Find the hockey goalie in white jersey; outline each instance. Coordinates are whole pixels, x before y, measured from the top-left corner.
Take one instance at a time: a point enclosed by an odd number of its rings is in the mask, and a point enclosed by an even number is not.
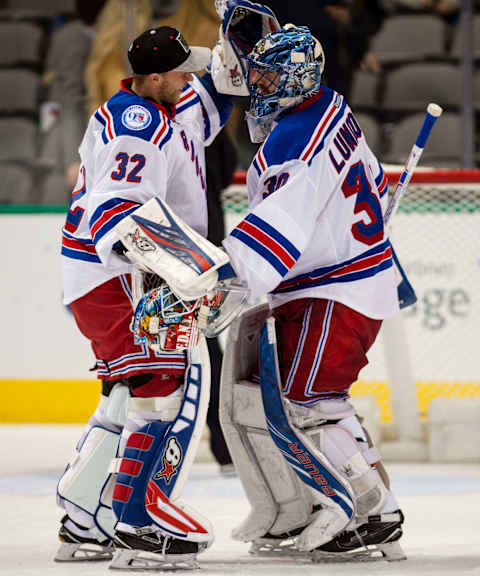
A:
[[[342,96],[320,83],[324,56],[320,45],[306,27],[287,26],[262,37],[248,57],[248,87],[252,97],[248,123],[253,141],[263,142],[247,173],[250,212],[223,242],[230,261],[221,269],[230,269],[247,285],[253,298],[267,296],[269,304],[248,310],[232,327],[225,355],[222,380],[221,419],[228,446],[252,508],[247,518],[233,531],[233,537],[252,544],[253,553],[306,555],[315,560],[404,559],[401,544],[403,515],[394,496],[378,452],[349,401],[349,390],[367,360],[366,354],[378,334],[382,320],[398,313],[399,303],[390,242],[382,219],[387,206],[387,179],[380,164],[368,146],[356,118]],[[192,297],[203,295],[202,282],[211,288],[215,281],[210,272],[193,279],[189,291],[172,279],[171,289]]]
[[[58,485],[57,500],[64,512],[59,532],[61,543],[55,561],[112,560],[111,569],[195,568],[197,555],[214,541],[211,523],[181,501],[182,490],[192,464],[205,421],[209,397],[209,364],[205,341],[198,331],[218,330],[228,320],[218,308],[232,298],[217,289],[209,298],[196,300],[194,292],[209,290],[218,279],[232,274],[226,253],[206,242],[207,216],[204,148],[211,143],[228,118],[232,105],[230,97],[216,91],[210,73],[200,78],[191,74],[210,65],[210,49],[188,46],[178,29],[165,26],[146,30],[132,42],[128,54],[134,77],[123,81],[119,91],[92,115],[80,149],[82,164],[62,234],[62,254],[64,277],[64,303],[69,306],[80,332],[90,340],[102,386],[101,399]],[[275,24],[271,11],[245,1],[242,14],[251,17],[257,26],[256,41]],[[137,305],[138,285],[143,292],[148,272],[159,272],[159,260],[163,265],[162,278],[154,277],[154,290],[140,299],[132,326],[132,306]],[[179,300],[164,281],[172,279],[189,303]],[[192,272],[205,278],[202,282],[195,277],[194,290],[188,288]],[[180,265],[171,265],[179,257]]]
[[[234,532],[236,539],[253,542],[253,551],[306,554],[319,561],[325,558],[346,559],[384,557],[388,560],[405,558],[399,543],[403,516],[391,491],[379,454],[348,400],[349,390],[367,361],[366,353],[375,340],[383,319],[398,313],[399,305],[390,242],[384,228],[383,215],[387,205],[387,180],[348,104],[341,95],[321,84],[324,52],[306,27],[287,26],[260,39],[248,59],[248,84],[252,100],[247,119],[253,141],[263,142],[247,173],[250,212],[223,242],[236,274],[247,284],[254,298],[267,294],[269,307],[253,308],[234,326],[225,358],[222,385],[222,423],[229,448],[253,509],[248,517]],[[257,353],[259,364],[260,389],[255,383]],[[264,414],[258,410],[262,397]]]

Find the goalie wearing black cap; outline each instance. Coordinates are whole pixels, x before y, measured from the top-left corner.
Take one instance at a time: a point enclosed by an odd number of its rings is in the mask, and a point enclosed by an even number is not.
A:
[[[207,215],[204,150],[220,131],[231,111],[231,97],[218,94],[208,73],[200,79],[192,74],[209,66],[210,49],[188,45],[178,30],[167,26],[146,30],[132,42],[127,53],[134,76],[121,82],[120,90],[93,113],[80,147],[81,165],[62,235],[63,284],[64,303],[69,306],[80,331],[90,340],[102,389],[100,403],[90,419],[73,458],[58,484],[58,502],[65,512],[58,535],[62,544],[54,560],[64,561],[111,559],[117,549],[112,567],[121,569],[149,565],[148,555],[156,566],[194,566],[197,553],[205,549],[214,540],[210,523],[193,510],[178,502],[205,423],[209,394],[209,361],[203,336],[190,351],[180,344],[188,339],[188,334],[176,334],[169,348],[155,349],[142,342],[135,342],[130,327],[134,308],[143,290],[143,271],[124,256],[114,226],[154,197],[165,203],[202,237],[207,235]],[[137,247],[148,253],[152,244],[137,233]]]

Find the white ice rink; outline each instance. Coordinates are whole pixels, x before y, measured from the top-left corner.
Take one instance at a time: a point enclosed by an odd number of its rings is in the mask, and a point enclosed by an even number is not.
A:
[[[199,557],[201,576],[225,575],[246,576],[287,575],[291,576],[319,574],[341,576],[361,575],[480,576],[480,464],[470,466],[419,464],[388,464],[393,488],[406,515],[405,534],[402,542],[408,557],[406,561],[389,564],[383,561],[366,564],[313,564],[288,560],[258,559],[249,555],[247,545],[229,539],[230,529],[245,516],[249,508],[237,477],[225,478],[220,475],[215,464],[195,464],[185,490],[185,499],[212,520],[215,528],[216,539],[212,547]],[[33,426],[0,426],[0,574],[8,576],[94,576],[119,574],[108,570],[106,563],[56,564],[52,560],[58,544],[57,531],[61,511],[55,506],[55,489],[57,480],[82,429],[77,426]]]

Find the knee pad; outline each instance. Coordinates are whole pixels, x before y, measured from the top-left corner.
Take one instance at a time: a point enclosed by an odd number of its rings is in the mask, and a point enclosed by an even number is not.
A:
[[[124,525],[139,527],[149,526],[153,523],[165,532],[177,538],[210,544],[213,538],[211,524],[199,514],[179,502],[179,498],[193,462],[205,423],[209,397],[210,377],[206,344],[203,338],[198,346],[190,351],[183,389],[165,397],[143,398],[130,399],[129,419],[142,425],[129,434],[121,459],[115,462],[116,481],[113,493],[113,509],[118,520],[118,529]]]
[[[111,502],[108,495],[109,466],[112,459],[116,457],[122,427],[125,421],[126,407],[128,400],[128,388],[120,384],[115,384],[108,397],[102,394],[100,402],[76,448],[76,452],[59,481],[57,488],[57,503],[66,510],[70,518],[94,532],[98,530],[101,534],[112,537],[115,520],[111,508]]]
[[[231,533],[234,539],[249,542],[262,537],[269,533],[273,535],[288,533],[306,525],[310,521],[313,502],[306,486],[282,457],[268,431],[263,406],[260,387],[249,380],[250,375],[257,368],[260,331],[269,313],[268,306],[263,305],[248,310],[231,325],[223,359],[220,393],[220,422],[229,451],[251,507],[250,515]]]
[[[380,454],[373,444],[369,443],[366,432],[355,413],[354,409],[347,400],[329,400],[319,401],[311,406],[301,406],[285,400],[286,409],[293,424],[311,438],[315,445],[328,459],[339,473],[350,483],[356,498],[357,516],[367,516],[380,512],[384,506],[388,493],[388,488],[376,469],[376,465],[380,460]]]

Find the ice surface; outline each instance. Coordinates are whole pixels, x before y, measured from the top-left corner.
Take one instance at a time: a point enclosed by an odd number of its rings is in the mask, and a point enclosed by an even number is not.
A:
[[[401,540],[409,560],[396,563],[379,562],[366,564],[331,564],[315,565],[305,562],[256,558],[248,555],[248,545],[232,541],[228,533],[247,514],[249,507],[237,477],[221,477],[215,464],[195,464],[185,489],[184,500],[209,517],[214,524],[216,539],[212,547],[199,557],[201,569],[195,573],[201,576],[262,576],[279,575],[298,576],[323,575],[350,576],[354,575],[429,576],[459,575],[480,576],[480,465],[388,464],[393,488],[406,515],[405,537]],[[94,576],[115,574],[107,569],[108,563],[56,564],[52,560],[58,545],[57,537],[58,521],[62,514],[55,504],[55,484],[83,428],[75,426],[0,426],[0,574],[11,576]]]

